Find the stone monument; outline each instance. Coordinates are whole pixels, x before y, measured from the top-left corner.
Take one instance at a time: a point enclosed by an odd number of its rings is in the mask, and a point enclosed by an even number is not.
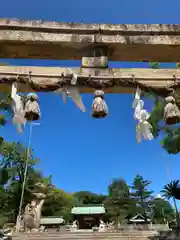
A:
[[[73,223],[71,227],[71,231],[74,232],[75,232],[79,229],[78,228],[77,220],[73,221]]]
[[[31,201],[31,202],[26,205],[23,219],[24,225],[24,231],[39,231],[40,225],[40,221],[42,208],[46,197],[47,197],[47,186],[41,183],[37,183],[36,185],[38,192],[39,193],[32,193],[33,197]]]
[[[101,220],[100,221],[99,230],[97,231],[101,232],[105,232],[106,231],[106,227],[105,223]]]

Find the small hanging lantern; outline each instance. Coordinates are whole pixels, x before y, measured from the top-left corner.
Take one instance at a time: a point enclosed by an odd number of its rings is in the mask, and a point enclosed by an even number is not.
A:
[[[165,102],[166,104],[164,108],[164,118],[167,125],[171,125],[176,124],[180,122],[180,111],[177,105],[176,106],[175,98],[173,96],[169,96],[165,98]]]
[[[108,107],[104,99],[104,92],[101,90],[96,90],[94,93],[94,98],[92,106],[92,117],[97,118],[101,118],[105,117],[108,113]]]
[[[26,97],[25,102],[25,108],[24,106],[25,113],[25,118],[29,121],[35,121],[40,119],[40,110],[38,102],[38,98],[37,94],[33,93],[29,93]]]

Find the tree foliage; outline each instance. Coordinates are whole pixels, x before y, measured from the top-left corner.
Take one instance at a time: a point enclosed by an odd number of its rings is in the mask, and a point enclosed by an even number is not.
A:
[[[144,180],[143,176],[142,176],[138,174],[138,175],[135,176],[132,187],[132,191],[133,189],[134,191],[132,194],[136,200],[137,202],[141,203],[148,200],[152,194],[153,192],[148,190],[148,186],[152,183],[150,181],[146,180]]]
[[[37,169],[37,165],[39,161],[34,152],[31,148],[27,159],[27,148],[19,143],[11,143],[3,142],[0,148],[1,158],[0,164],[1,168],[6,170],[7,176],[1,175],[2,183],[0,189],[0,226],[7,222],[15,223],[19,206],[26,161],[28,164],[28,168],[25,188],[23,206],[22,212],[26,204],[34,198],[33,192],[38,192],[39,184],[42,183],[45,185],[44,192],[47,196],[42,210],[42,216],[63,216],[66,221],[72,221],[71,210],[73,206],[105,204],[104,205],[107,211],[106,215],[106,219],[113,221],[117,224],[126,222],[138,213],[147,214],[148,212],[149,204],[154,204],[154,208],[153,221],[159,223],[163,221],[165,215],[165,219],[172,219],[174,215],[174,211],[169,203],[163,199],[157,200],[153,198],[153,192],[149,190],[150,181],[144,180],[142,176],[138,175],[135,177],[131,188],[124,179],[114,179],[108,187],[108,194],[106,195],[98,194],[87,191],[81,191],[70,194],[61,189],[58,189],[52,182],[52,176],[45,177],[42,172]]]
[[[135,210],[135,204],[130,194],[130,190],[125,180],[121,179],[116,179],[109,185],[108,190],[108,194],[107,198],[105,202],[105,206],[108,212],[111,217],[111,220],[118,224],[118,222],[125,222],[132,214],[134,208]]]
[[[161,191],[163,194],[163,196],[169,200],[169,199],[174,197],[175,199],[180,200],[180,182],[179,180],[175,180],[173,181],[172,181],[168,184],[164,186],[163,190]]]
[[[72,195],[67,193],[60,189],[56,189],[54,186],[50,191],[48,198],[47,198],[43,207],[42,215],[47,216],[63,216],[65,220],[70,220],[70,214],[73,203],[73,197]]]
[[[102,204],[106,198],[106,196],[105,195],[97,194],[87,191],[78,191],[80,192],[76,192],[73,194],[74,202],[75,205],[92,204],[92,205],[97,204]]]
[[[149,62],[149,67],[153,69],[159,69],[160,67],[160,63],[158,62]]]
[[[176,198],[178,200],[180,200],[180,182],[179,180],[176,180],[172,181],[168,184],[164,186],[163,190],[161,191],[164,197],[168,199],[168,200],[172,198],[173,200],[176,212],[176,219],[178,227],[180,227],[180,218],[176,202]]]
[[[145,218],[145,220],[147,220],[149,207],[150,202],[151,198],[153,192],[148,190],[148,188],[151,183],[150,181],[146,180],[144,180],[142,176],[138,174],[134,179],[132,187],[132,194],[133,198],[136,202],[136,205],[139,206],[141,211]]]
[[[154,106],[151,112],[151,116],[149,120],[149,121],[153,128],[153,134],[155,138],[159,137],[160,135],[161,139],[160,143],[165,150],[170,154],[176,154],[180,152],[180,129],[178,124],[171,126],[167,126],[164,121],[163,119],[164,115],[164,100],[163,98],[158,96],[154,96],[153,94],[149,94],[152,96],[153,95],[154,97],[153,104]],[[176,101],[177,106],[180,108],[180,97],[179,92],[174,91],[174,97]],[[149,63],[149,67],[155,69],[156,69],[160,68],[160,64],[156,62]],[[176,68],[180,68],[180,63],[176,63]]]
[[[164,224],[173,220],[174,220],[174,211],[171,204],[169,202],[162,198],[156,198],[152,200],[153,210],[154,213],[153,218],[154,222],[160,224]]]
[[[12,116],[12,114],[11,99],[10,94],[2,93],[0,93],[0,112],[1,110],[0,117],[0,126],[5,126],[6,122],[7,124],[7,119],[9,115]]]

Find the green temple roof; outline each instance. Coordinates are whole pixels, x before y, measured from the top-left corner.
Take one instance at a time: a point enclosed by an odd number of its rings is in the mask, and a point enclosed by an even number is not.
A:
[[[105,208],[102,206],[93,206],[89,207],[91,206],[87,207],[83,206],[84,207],[73,207],[71,211],[72,214],[80,215],[83,214],[105,214]]]

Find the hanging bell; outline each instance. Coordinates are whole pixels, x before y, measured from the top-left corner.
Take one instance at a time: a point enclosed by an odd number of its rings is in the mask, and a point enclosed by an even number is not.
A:
[[[24,109],[25,111],[25,118],[29,121],[36,121],[40,119],[40,110],[38,102],[38,96],[34,93],[30,93],[26,96]]]
[[[92,117],[97,118],[101,118],[105,117],[108,113],[108,108],[106,103],[104,99],[104,92],[101,90],[96,90],[94,93],[94,98],[92,106]]]
[[[167,125],[171,125],[176,124],[180,122],[180,111],[177,105],[176,106],[175,98],[171,96],[169,96],[165,98],[165,102],[166,104],[164,108],[164,119]]]

